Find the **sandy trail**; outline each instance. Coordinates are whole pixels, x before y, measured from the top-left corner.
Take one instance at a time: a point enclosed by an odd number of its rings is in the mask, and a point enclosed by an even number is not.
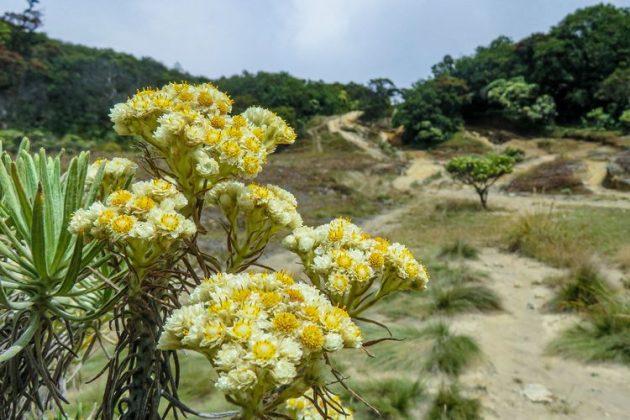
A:
[[[545,346],[566,326],[577,320],[574,316],[543,313],[539,308],[552,295],[549,289],[536,283],[546,277],[559,274],[557,270],[532,260],[512,254],[505,254],[493,249],[487,249],[482,252],[479,260],[469,264],[472,268],[485,271],[489,274],[486,284],[499,294],[506,309],[504,313],[488,315],[474,314],[453,319],[453,327],[456,331],[470,335],[479,342],[485,357],[485,363],[463,375],[461,379],[462,383],[482,400],[485,417],[498,419],[567,418],[566,414],[575,419],[594,419],[604,417],[616,419],[627,418],[630,408],[630,369],[621,365],[605,364],[589,365],[544,355]],[[532,402],[520,393],[527,384],[541,384],[554,394],[554,401],[546,404]]]

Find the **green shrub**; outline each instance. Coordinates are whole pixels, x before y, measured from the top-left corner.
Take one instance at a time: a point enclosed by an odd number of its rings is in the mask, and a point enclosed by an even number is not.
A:
[[[506,174],[511,173],[516,162],[512,157],[490,153],[483,156],[478,156],[474,155],[454,158],[447,163],[446,170],[458,181],[466,185],[472,186],[479,196],[482,207],[487,209],[487,200],[489,188],[501,177]]]
[[[527,83],[523,77],[519,76],[511,79],[499,79],[492,82],[487,86],[487,96],[489,102],[499,105],[507,118],[520,122],[524,122],[543,125],[551,122],[556,115],[556,108],[555,103],[552,97],[548,95],[537,95],[538,86],[535,84]]]

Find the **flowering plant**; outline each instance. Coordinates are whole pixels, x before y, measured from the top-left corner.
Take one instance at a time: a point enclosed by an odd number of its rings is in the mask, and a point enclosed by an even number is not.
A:
[[[346,219],[336,219],[320,227],[304,226],[294,195],[277,186],[242,182],[256,177],[278,145],[294,143],[296,134],[282,119],[270,111],[255,106],[233,116],[231,98],[210,84],[171,83],[160,89],[145,89],[112,109],[111,117],[118,134],[137,137],[143,150],[142,163],[152,179],[134,180],[137,164],[121,157],[88,164],[86,154],[72,161],[67,175],[60,176],[59,163],[22,152],[16,171],[8,160],[0,169],[0,182],[5,193],[0,202],[0,270],[10,277],[0,281],[0,318],[13,320],[2,337],[23,336],[16,342],[5,340],[0,355],[0,369],[9,369],[8,361],[21,353],[24,343],[32,339],[36,349],[43,341],[24,319],[47,319],[49,324],[75,322],[72,332],[92,329],[92,343],[100,338],[101,321],[108,320],[117,341],[106,367],[107,381],[98,416],[104,419],[156,418],[170,412],[200,414],[179,400],[177,351],[187,350],[203,354],[217,374],[215,385],[239,411],[211,414],[211,418],[320,418],[351,419],[352,414],[328,388],[331,377],[347,388],[342,375],[332,368],[331,359],[342,350],[363,348],[383,340],[365,341],[359,324],[365,311],[396,290],[423,290],[428,280],[427,272],[406,247],[366,233]],[[301,258],[306,276],[302,278],[256,263],[271,240],[284,238],[283,244]],[[207,252],[198,238],[208,232],[204,208],[216,209],[227,238],[225,254]],[[19,382],[0,385],[9,418],[17,413],[9,399],[23,394]],[[92,345],[85,345],[84,334],[71,341],[70,355],[89,355]],[[56,371],[55,381],[64,375],[71,357],[43,365],[46,372]],[[58,408],[63,409],[61,387],[51,386]],[[32,399],[17,399],[21,414],[29,409]],[[42,379],[28,389],[35,394],[37,389]],[[43,376],[40,370],[30,376]]]

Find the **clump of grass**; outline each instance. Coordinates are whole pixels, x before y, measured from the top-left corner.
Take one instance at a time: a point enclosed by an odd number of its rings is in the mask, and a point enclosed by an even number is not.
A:
[[[481,285],[450,284],[452,285],[440,286],[430,288],[427,294],[427,300],[424,307],[426,312],[432,315],[436,314],[451,315],[467,312],[488,312],[502,310],[500,297],[492,290],[485,286]]]
[[[457,386],[453,385],[447,388],[442,388],[437,395],[426,417],[427,420],[472,420],[481,419],[481,402],[477,399],[465,398],[460,392]]]
[[[596,305],[600,305],[610,301],[612,294],[611,288],[607,282],[603,277],[592,265],[587,264],[578,267],[571,272],[568,277],[561,280],[561,284],[559,289],[555,295],[546,305],[549,310],[562,312],[571,311],[587,311],[592,307]]]
[[[420,335],[423,339],[433,340],[426,360],[424,366],[427,371],[435,373],[442,373],[451,376],[457,376],[460,374],[474,362],[481,357],[481,350],[475,341],[471,338],[467,336],[453,334],[447,324],[442,322],[437,322],[421,331]]]
[[[457,238],[457,240],[449,244],[443,246],[439,254],[440,257],[456,258],[465,259],[478,259],[479,255],[479,251],[474,246],[463,240]]]
[[[515,220],[506,236],[506,241],[510,250],[555,266],[564,267],[570,267],[577,261],[588,261],[591,253],[588,240],[575,226],[571,226],[564,220],[550,211],[532,213],[521,215]]]
[[[581,323],[570,328],[564,332],[548,346],[548,352],[587,362],[606,361],[615,362],[630,365],[630,305],[626,302],[612,302],[606,305],[599,306],[590,314],[586,323]]]
[[[382,380],[366,381],[352,384],[353,390],[380,412],[380,416],[352,395],[346,391],[341,393],[341,397],[348,402],[351,409],[353,410],[355,418],[365,419],[363,418],[376,419],[380,418],[399,419],[411,418],[411,411],[417,403],[426,398],[425,390],[420,382],[406,379],[386,379]]]
[[[437,203],[434,208],[434,212],[438,213],[442,213],[443,215],[447,215],[464,212],[474,212],[481,211],[484,209],[478,201],[474,201],[463,199],[447,199]]]

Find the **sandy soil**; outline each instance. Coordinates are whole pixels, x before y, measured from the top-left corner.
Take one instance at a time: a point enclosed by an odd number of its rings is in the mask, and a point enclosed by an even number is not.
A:
[[[486,284],[500,295],[506,311],[495,315],[468,315],[453,320],[453,330],[476,337],[485,356],[485,362],[462,376],[461,381],[472,394],[481,398],[486,418],[503,419],[550,419],[554,418],[595,419],[603,417],[615,419],[626,419],[630,410],[630,369],[619,365],[607,364],[588,365],[545,355],[544,350],[547,343],[569,324],[576,321],[575,317],[567,315],[548,314],[541,311],[541,306],[551,295],[551,290],[537,283],[546,277],[559,274],[559,271],[532,260],[520,257],[514,254],[505,254],[493,249],[487,249],[482,252],[478,261],[470,263],[471,268],[482,270],[489,274]],[[552,393],[551,401],[547,403],[533,402],[522,394],[523,389],[529,384],[540,384]]]

